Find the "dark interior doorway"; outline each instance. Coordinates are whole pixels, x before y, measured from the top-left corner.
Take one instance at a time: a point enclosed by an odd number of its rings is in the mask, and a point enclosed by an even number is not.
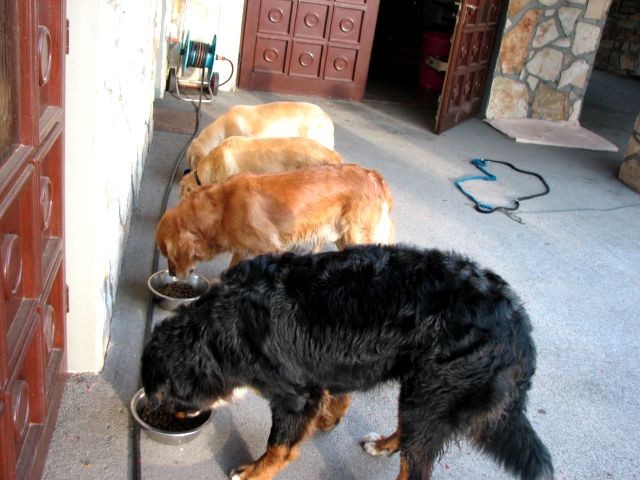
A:
[[[378,15],[364,100],[369,101],[380,101],[418,106],[432,111],[435,116],[440,89],[437,84],[437,76],[443,77],[445,73],[439,73],[424,65],[421,72],[420,64],[425,61],[425,50],[440,53],[445,50],[442,39],[450,37],[455,27],[457,7],[453,0],[381,0]],[[424,37],[436,38],[436,43]]]

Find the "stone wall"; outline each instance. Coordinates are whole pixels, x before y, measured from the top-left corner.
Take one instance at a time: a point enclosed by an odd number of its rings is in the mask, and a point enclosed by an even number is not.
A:
[[[604,29],[600,46],[596,57],[595,68],[640,78],[640,0],[614,0]]]
[[[596,53],[611,0],[509,0],[507,18],[501,42],[486,113],[487,118],[532,118],[550,120],[578,120],[589,77],[595,61]]]
[[[640,194],[640,115],[638,115],[634,126],[634,130],[631,136],[625,155],[624,160],[619,171],[619,179]]]

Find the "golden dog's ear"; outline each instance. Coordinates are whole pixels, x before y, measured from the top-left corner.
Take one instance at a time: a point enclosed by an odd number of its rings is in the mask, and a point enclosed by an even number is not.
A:
[[[207,152],[204,146],[200,140],[196,138],[192,142],[188,148],[186,155],[190,165],[191,169],[197,168],[198,164],[202,157],[206,155]]]
[[[183,278],[187,277],[197,262],[195,247],[195,236],[191,231],[177,231],[175,238],[170,239],[166,242],[167,256],[166,254],[170,272],[174,275]]]
[[[195,179],[195,175],[193,171],[192,171],[184,175],[179,185],[179,194],[180,200],[183,200],[193,193],[193,192],[198,186],[198,185]]]
[[[172,237],[171,232],[173,228],[171,224],[175,222],[171,214],[171,210],[164,213],[159,222],[156,228],[156,242],[159,249],[162,255],[166,257],[168,252],[169,246],[172,242]]]
[[[182,223],[178,212],[175,208],[167,211],[162,217],[158,225],[156,233],[156,240],[160,251],[167,259],[169,265],[169,269],[172,274],[182,277],[186,277],[190,272],[197,260],[195,257],[195,247],[196,235]]]

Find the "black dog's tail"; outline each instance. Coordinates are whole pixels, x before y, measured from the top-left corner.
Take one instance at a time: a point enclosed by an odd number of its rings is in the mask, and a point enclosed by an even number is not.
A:
[[[507,471],[517,476],[522,480],[552,480],[554,472],[550,453],[537,435],[525,414],[522,408],[511,411],[509,416],[485,433],[479,441],[479,446],[484,453],[488,454],[504,466]]]

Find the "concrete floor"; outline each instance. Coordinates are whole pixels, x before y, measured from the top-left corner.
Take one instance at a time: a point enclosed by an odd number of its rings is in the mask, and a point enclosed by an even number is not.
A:
[[[640,349],[638,293],[640,289],[640,196],[615,178],[640,106],[640,82],[595,72],[585,101],[581,124],[616,144],[622,151],[614,153],[517,144],[475,118],[439,136],[430,133],[434,109],[374,101],[359,103],[313,99],[333,117],[336,127],[336,147],[348,161],[375,168],[387,179],[395,199],[394,214],[399,242],[461,251],[504,276],[525,301],[533,323],[539,365],[530,397],[529,415],[537,431],[553,454],[557,479],[640,479],[640,373]],[[132,476],[129,401],[138,386],[138,370],[148,296],[145,281],[151,270],[154,236],[162,195],[174,161],[189,135],[156,131],[134,214],[124,260],[104,372],[97,375],[74,375],[68,381],[44,473],[44,479],[124,479]],[[234,466],[258,457],[264,450],[271,421],[264,401],[252,395],[219,411],[197,440],[181,447],[162,446],[142,436],[142,474],[144,479],[223,479]],[[370,431],[389,433],[396,427],[395,385],[385,385],[372,392],[356,394],[353,406],[342,423],[331,433],[317,435],[303,446],[300,459],[280,474],[277,479],[395,480],[399,459],[370,458],[358,447],[358,440]],[[482,216],[452,184],[455,178],[477,173],[468,161],[478,156],[507,161],[542,174],[552,188],[549,195],[523,203],[518,215],[522,224],[500,213]],[[498,467],[463,444],[452,445],[435,468],[433,479],[509,479]],[[509,195],[534,193],[540,187],[532,177],[514,176],[508,169],[495,167],[498,183],[469,186],[477,195],[495,203],[508,200]],[[205,124],[233,104],[297,98],[243,91],[231,94],[222,92],[204,111]],[[223,269],[228,256],[206,265],[205,273],[215,275]],[[158,103],[161,107],[189,110],[190,105],[169,98]],[[155,322],[167,314],[155,309]],[[177,201],[175,184],[170,205]]]

